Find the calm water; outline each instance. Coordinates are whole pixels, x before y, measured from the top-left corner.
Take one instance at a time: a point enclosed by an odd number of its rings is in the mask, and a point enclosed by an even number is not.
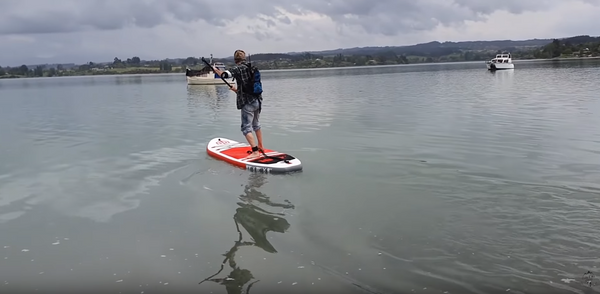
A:
[[[234,94],[222,86],[187,86],[183,75],[113,76],[0,80],[0,293],[73,293],[86,290],[103,290],[108,293],[245,293],[250,286],[252,293],[559,293],[591,293],[599,289],[584,285],[582,275],[600,265],[600,85],[600,62],[517,62],[515,72],[488,73],[483,63],[467,63],[347,69],[264,72],[265,101],[262,119],[266,147],[288,152],[302,159],[304,172],[288,175],[257,175],[207,157],[204,147],[213,136],[243,140]]]

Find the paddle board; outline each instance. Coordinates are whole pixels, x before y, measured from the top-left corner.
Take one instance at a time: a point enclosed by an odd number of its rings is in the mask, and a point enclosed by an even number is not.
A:
[[[259,157],[250,159],[248,158],[251,154],[251,147],[248,143],[240,142],[225,138],[213,138],[207,145],[206,149],[208,154],[213,157],[224,161],[247,170],[268,173],[284,173],[302,170],[302,165],[300,160],[288,154],[279,152],[274,150],[266,149]]]

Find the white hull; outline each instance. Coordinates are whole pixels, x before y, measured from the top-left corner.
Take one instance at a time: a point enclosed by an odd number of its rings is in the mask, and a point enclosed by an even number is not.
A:
[[[500,53],[502,54],[497,54],[494,58],[486,62],[486,66],[488,70],[503,70],[514,69],[514,65],[512,62],[512,55],[509,53]]]
[[[205,76],[186,76],[188,86],[189,85],[225,85],[225,83],[221,78],[217,77],[215,79],[215,74],[211,72],[211,73]],[[235,85],[235,83],[233,79],[224,79],[231,85]]]
[[[488,62],[487,65],[487,69],[490,70],[501,70],[514,69],[514,64],[512,63],[492,63]]]

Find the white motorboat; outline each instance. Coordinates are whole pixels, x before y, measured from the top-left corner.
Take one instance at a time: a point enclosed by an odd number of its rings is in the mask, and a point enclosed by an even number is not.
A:
[[[486,62],[487,69],[490,70],[497,70],[514,69],[514,65],[512,62],[512,57],[510,53],[500,53],[502,54],[497,54],[494,58]]]

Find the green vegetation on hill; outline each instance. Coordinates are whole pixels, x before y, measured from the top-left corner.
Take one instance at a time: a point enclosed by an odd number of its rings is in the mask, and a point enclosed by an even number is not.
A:
[[[19,67],[10,67],[4,68],[0,67],[0,78],[37,77],[70,76],[95,75],[133,74],[160,73],[164,73],[177,72],[181,68],[166,60],[161,61],[155,60],[147,61],[143,61],[138,57],[133,57],[123,61],[115,56],[113,63],[98,63],[90,62],[86,64],[70,66],[59,64],[54,66],[42,65],[37,65],[31,68],[26,65],[22,65]]]
[[[534,58],[558,58],[587,57],[595,57],[600,56],[600,37],[578,36],[561,40],[555,39],[550,43],[542,47],[541,49],[534,51]]]
[[[250,60],[262,69],[321,68],[372,65],[383,65],[463,61],[482,61],[491,59],[499,52],[511,52],[514,59],[536,59],[559,58],[600,57],[600,37],[593,37],[584,35],[561,39],[536,39],[520,41],[503,40],[495,41],[441,42],[432,42],[406,46],[396,46],[351,48],[309,52],[273,53],[262,53],[250,55]],[[164,73],[185,72],[186,66],[191,68],[204,66],[199,58],[192,57],[175,59],[153,60],[142,60],[138,57],[133,57],[122,60],[116,57],[112,62],[100,63],[91,62],[80,65],[42,65],[11,67],[0,68],[0,78],[40,77],[93,75]],[[222,62],[229,66],[233,64],[232,57],[213,59]]]

